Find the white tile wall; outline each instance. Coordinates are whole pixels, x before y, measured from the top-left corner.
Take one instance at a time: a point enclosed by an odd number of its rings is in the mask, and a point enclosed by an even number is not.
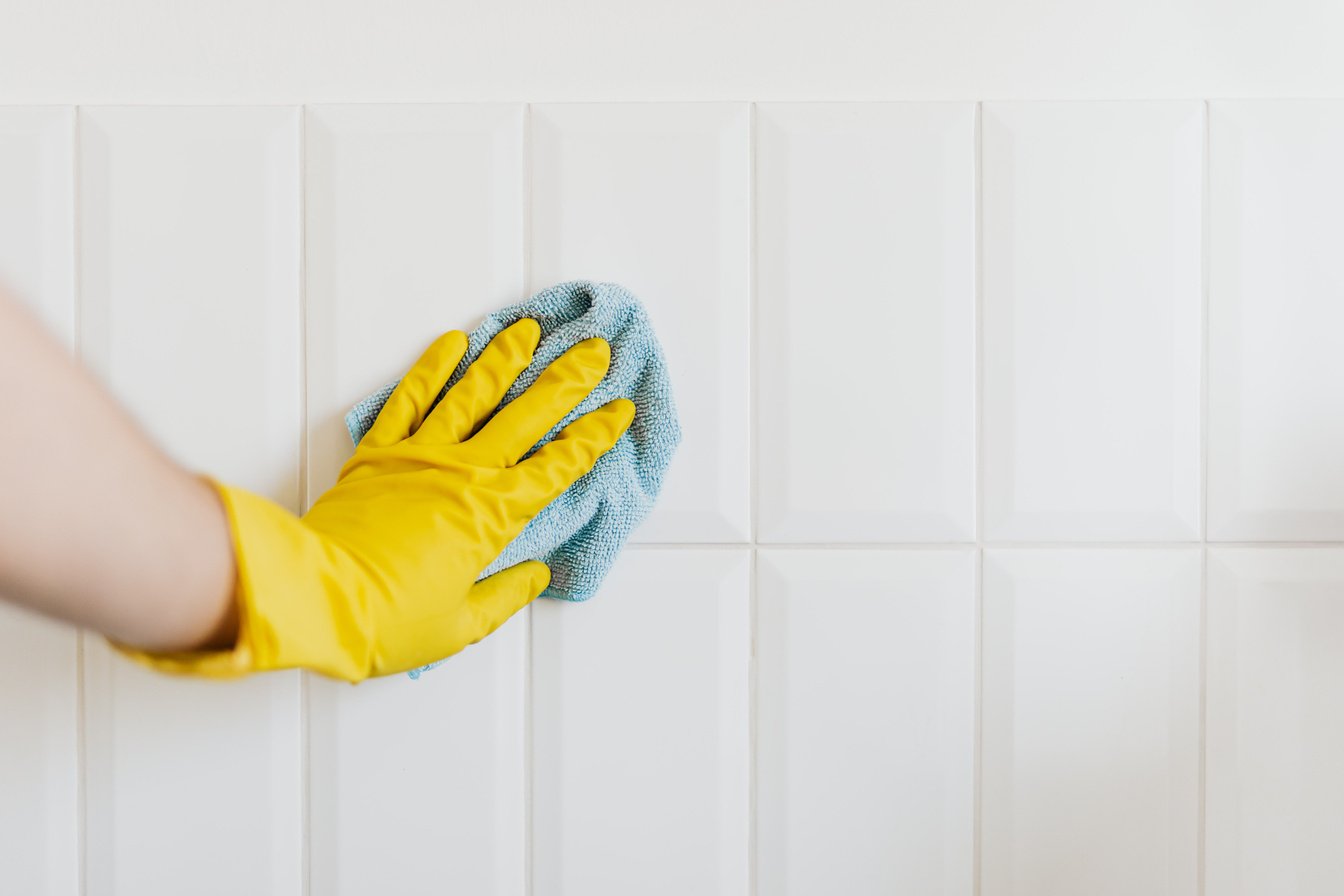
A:
[[[330,483],[350,447],[340,418],[352,402],[400,373],[433,336],[564,277],[623,281],[647,301],[667,348],[687,433],[663,502],[600,596],[584,607],[544,602],[417,683],[399,677],[353,687],[289,673],[224,684],[154,677],[87,638],[7,610],[0,621],[0,891],[47,894],[305,893],[676,894],[1222,894],[1333,892],[1344,813],[1337,644],[1344,643],[1344,490],[1338,256],[1344,105],[1332,102],[514,104],[0,109],[0,275],[74,345],[174,456],[300,509]]]

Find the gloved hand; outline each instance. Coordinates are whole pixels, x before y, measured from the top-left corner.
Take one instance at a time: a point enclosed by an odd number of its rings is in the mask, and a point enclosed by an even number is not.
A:
[[[236,552],[239,635],[233,650],[154,654],[114,644],[123,653],[158,670],[222,677],[298,666],[349,681],[406,671],[450,655],[485,637],[545,589],[551,574],[541,561],[524,562],[476,583],[477,577],[535,514],[593,466],[598,457],[612,447],[633,420],[634,404],[621,398],[576,420],[525,461],[519,459],[595,387],[608,370],[611,347],[601,338],[585,340],[554,361],[530,388],[482,426],[517,376],[530,364],[541,333],[537,322],[524,318],[500,333],[431,413],[430,407],[467,349],[467,335],[454,330],[436,340],[397,387],[329,491],[301,518],[255,494],[211,481],[223,499]]]

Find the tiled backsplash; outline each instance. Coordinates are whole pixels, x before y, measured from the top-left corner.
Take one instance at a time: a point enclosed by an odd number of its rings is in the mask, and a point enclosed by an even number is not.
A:
[[[43,313],[175,456],[299,509],[330,484],[350,447],[340,417],[352,402],[400,373],[433,336],[564,278],[618,280],[646,300],[667,349],[687,436],[661,504],[598,597],[584,606],[541,603],[417,683],[400,676],[351,686],[290,672],[225,684],[158,677],[61,628],[0,609],[0,891],[27,894],[260,894],[464,893],[503,896],[715,896],[901,893],[955,896],[1243,896],[1331,891],[1344,876],[1344,764],[1344,177],[1344,101],[1105,102],[1101,103],[709,103],[0,108],[0,277]]]

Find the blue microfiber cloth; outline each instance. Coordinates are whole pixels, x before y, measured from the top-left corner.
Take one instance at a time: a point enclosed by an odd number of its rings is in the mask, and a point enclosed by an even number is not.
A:
[[[542,560],[553,573],[543,597],[580,602],[593,596],[633,529],[650,511],[681,435],[664,357],[645,310],[635,296],[619,284],[579,280],[560,283],[490,315],[470,334],[467,352],[440,395],[457,382],[494,336],[522,317],[537,319],[542,335],[532,364],[519,376],[504,398],[503,405],[519,396],[551,362],[580,341],[599,335],[611,344],[610,371],[592,393],[531,450],[551,440],[566,423],[621,396],[633,401],[637,410],[630,428],[590,471],[542,510],[482,573],[482,578],[529,559]],[[359,402],[344,419],[354,442],[358,444],[395,388],[394,382]],[[410,673],[413,678],[439,663],[433,663]]]

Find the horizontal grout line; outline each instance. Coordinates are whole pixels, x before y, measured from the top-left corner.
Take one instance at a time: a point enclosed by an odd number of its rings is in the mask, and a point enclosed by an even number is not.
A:
[[[631,550],[916,550],[999,549],[1019,550],[1042,549],[1132,550],[1137,549],[1167,550],[1207,547],[1212,549],[1227,548],[1269,549],[1302,548],[1344,548],[1344,541],[1267,541],[1116,541],[962,542],[756,542],[665,542],[631,543],[626,546]]]
[[[1029,98],[997,97],[858,98],[832,99],[665,98],[657,99],[527,99],[509,98],[479,99],[447,98],[347,100],[337,99],[294,99],[182,101],[82,102],[76,100],[31,102],[0,102],[0,108],[155,109],[216,109],[368,107],[459,106],[723,106],[930,106],[934,105],[1001,106],[1169,104],[1173,105],[1202,103],[1210,110],[1218,104],[1329,103],[1344,102],[1344,95],[1315,96],[1299,95],[1257,97],[1221,96],[1154,97],[1150,96]]]

